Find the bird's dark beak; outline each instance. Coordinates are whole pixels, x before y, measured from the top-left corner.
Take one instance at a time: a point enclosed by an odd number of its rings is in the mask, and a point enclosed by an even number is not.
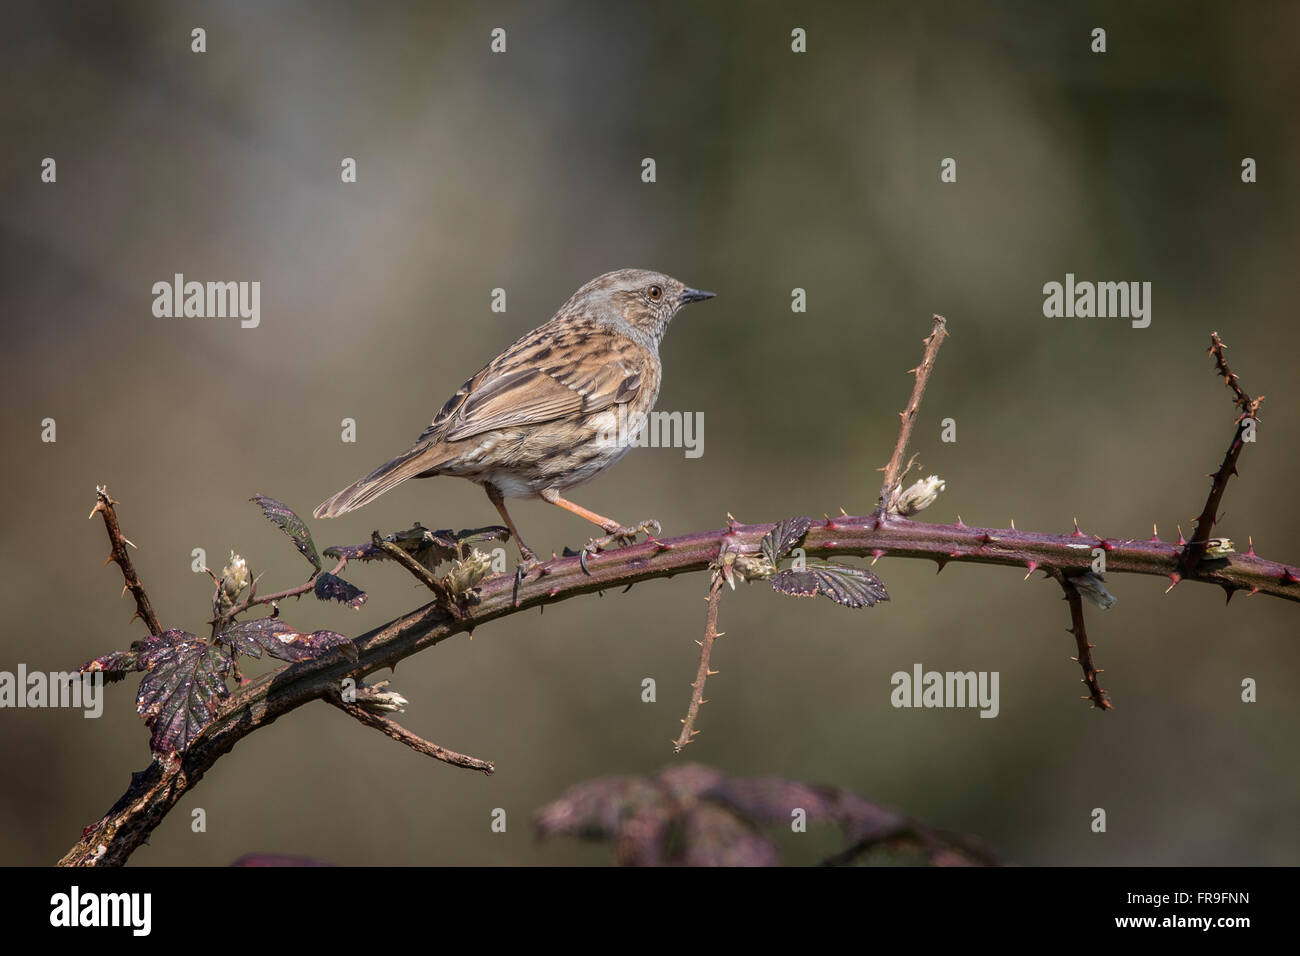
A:
[[[715,293],[687,288],[684,289],[679,298],[679,303],[684,305],[689,303],[706,300],[715,296]]]

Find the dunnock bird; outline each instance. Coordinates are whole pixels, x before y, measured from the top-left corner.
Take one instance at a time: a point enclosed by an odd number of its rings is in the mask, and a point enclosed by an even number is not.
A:
[[[659,526],[652,520],[630,528],[563,498],[561,492],[591,478],[621,458],[629,448],[623,437],[636,435],[656,403],[661,381],[660,343],[672,318],[684,304],[711,298],[713,293],[695,290],[664,274],[627,268],[599,276],[580,288],[547,323],[529,332],[471,377],[445,404],[412,447],[322,503],[313,512],[317,518],[337,516],[359,508],[407,479],[447,475],[463,477],[482,485],[516,541],[527,568],[536,564],[534,552],[525,544],[507,510],[503,499],[539,497],[599,525],[607,536],[587,543],[590,552]]]

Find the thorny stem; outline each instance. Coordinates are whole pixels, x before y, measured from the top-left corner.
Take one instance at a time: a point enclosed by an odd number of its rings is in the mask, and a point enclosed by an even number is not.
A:
[[[163,629],[155,613],[127,551],[128,541],[121,532],[115,509],[116,501],[108,494],[106,486],[96,486],[96,503],[88,517],[92,518],[97,513],[101,514],[110,540],[111,552],[105,564],[112,561],[118,564],[124,579],[123,595],[129,589],[136,602],[136,611],[131,620],[139,617],[150,630],[150,635],[162,633]]]
[[[395,544],[384,539],[377,530],[372,533],[372,545],[402,566],[434,593],[439,604],[454,617],[461,619],[464,615],[447,588],[437,578],[433,573],[410,554]]]
[[[901,423],[898,438],[892,455],[885,469],[878,509],[879,513],[886,514],[901,482],[904,458],[918,411],[942,341],[947,335],[946,320],[936,313],[933,317],[934,323],[930,335],[924,340],[925,348],[921,364],[911,371],[915,374],[914,386],[907,406],[900,414]]]
[[[1094,645],[1090,643],[1087,636],[1081,594],[1072,580],[1063,574],[1057,577],[1070,608],[1072,624],[1067,630],[1075,636],[1078,656],[1073,658],[1080,666],[1084,675],[1080,682],[1087,684],[1090,693],[1082,698],[1092,701],[1093,706],[1105,710],[1112,709],[1109,694],[1099,686],[1097,676],[1100,672],[1094,665],[1091,652]]]
[[[691,685],[693,689],[686,717],[682,721],[682,729],[674,745],[674,751],[679,754],[698,732],[693,729],[700,706],[705,702],[703,695],[707,677],[717,673],[709,669],[711,654],[716,639],[721,636],[717,630],[717,621],[724,579],[720,572],[715,571],[707,598],[708,606],[704,636],[699,643],[701,648],[700,660],[696,679]]]
[[[1195,572],[1205,554],[1212,529],[1218,518],[1218,509],[1230,478],[1237,473],[1236,464],[1244,446],[1244,434],[1258,422],[1258,409],[1264,398],[1251,399],[1240,385],[1236,374],[1229,369],[1224,353],[1226,346],[1215,331],[1211,336],[1210,354],[1214,357],[1216,371],[1234,393],[1234,404],[1241,409],[1235,433],[1218,471],[1214,474],[1211,488],[1204,507],[1199,517],[1191,540],[1187,543],[1180,561],[1179,576],[1186,577]]]

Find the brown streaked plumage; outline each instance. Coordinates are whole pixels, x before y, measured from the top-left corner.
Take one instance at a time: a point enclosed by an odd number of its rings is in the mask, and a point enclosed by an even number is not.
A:
[[[711,297],[668,276],[644,270],[624,269],[602,275],[580,288],[548,322],[525,335],[475,374],[448,400],[412,447],[322,503],[314,510],[315,517],[334,517],[356,509],[408,479],[448,475],[466,478],[483,486],[513,535],[527,564],[536,558],[520,537],[505,507],[504,498],[539,497],[592,521],[604,530],[608,538],[589,547],[632,536],[640,529],[626,527],[562,498],[560,492],[588,480],[622,457],[629,448],[618,436],[635,434],[657,401],[661,377],[658,348],[669,323],[682,305]]]

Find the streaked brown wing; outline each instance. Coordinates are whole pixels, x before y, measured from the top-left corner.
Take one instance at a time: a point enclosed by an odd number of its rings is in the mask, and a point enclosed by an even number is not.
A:
[[[584,348],[567,353],[573,360],[541,364],[521,354],[516,362],[492,364],[466,383],[439,414],[425,435],[438,430],[443,441],[455,441],[500,428],[539,423],[596,411],[633,399],[641,385],[640,368],[644,360],[641,347],[627,340],[609,342],[609,348],[595,349],[595,342],[588,338]],[[558,347],[549,357],[560,358]]]

